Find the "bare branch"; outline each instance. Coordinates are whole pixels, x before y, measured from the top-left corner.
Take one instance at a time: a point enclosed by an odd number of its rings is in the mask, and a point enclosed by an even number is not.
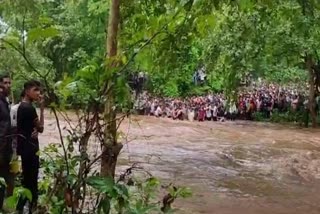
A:
[[[55,118],[59,133],[60,141],[63,149],[65,162],[66,165],[67,175],[71,174],[70,173],[68,161],[67,151],[65,146],[63,137],[61,128],[60,123],[60,121],[58,117],[57,112],[55,108],[52,108],[52,110],[54,114]]]

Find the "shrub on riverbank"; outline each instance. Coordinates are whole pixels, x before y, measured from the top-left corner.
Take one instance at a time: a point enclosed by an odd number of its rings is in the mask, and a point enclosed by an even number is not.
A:
[[[310,116],[307,115],[307,112],[303,111],[292,112],[292,111],[279,112],[278,110],[274,110],[268,119],[268,117],[266,117],[266,114],[262,112],[256,112],[253,116],[254,120],[257,121],[265,122],[282,123],[296,123],[300,125],[305,125],[307,120],[309,125],[311,123],[311,119]],[[320,115],[318,115],[318,123],[320,123]]]

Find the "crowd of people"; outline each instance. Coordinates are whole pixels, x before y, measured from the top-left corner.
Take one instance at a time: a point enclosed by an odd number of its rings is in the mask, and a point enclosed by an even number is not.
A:
[[[304,92],[298,90],[292,87],[287,87],[287,88],[272,84],[263,84],[260,86],[252,87],[242,91],[238,96],[229,102],[227,98],[222,94],[217,93],[217,94],[210,93],[205,96],[197,96],[181,99],[167,98],[151,97],[145,92],[136,100],[135,107],[139,112],[141,114],[148,115],[152,115],[156,117],[165,117],[174,119],[194,121],[203,121],[207,120],[220,121],[240,119],[247,120],[253,120],[254,113],[259,112],[265,117],[269,118],[274,110],[281,112],[286,112],[291,111],[293,112],[306,110],[308,105],[308,99]]]
[[[22,186],[30,190],[32,194],[32,202],[23,197],[19,199],[17,206],[18,213],[23,213],[24,206],[28,201],[30,214],[36,206],[38,197],[38,178],[40,163],[38,154],[39,148],[38,134],[43,132],[44,122],[44,104],[41,93],[41,86],[39,82],[35,80],[26,81],[22,90],[20,103],[12,106],[8,98],[10,94],[11,82],[10,75],[0,76],[0,178],[4,178],[6,184],[0,183],[0,213],[3,207],[4,198],[13,195],[15,175],[11,168],[12,161],[17,159],[17,155],[21,157],[22,173]],[[202,121],[220,121],[241,119],[252,120],[254,113],[259,112],[268,118],[275,109],[280,112],[299,111],[308,109],[308,100],[304,93],[294,88],[287,88],[272,84],[256,86],[242,90],[239,96],[233,99],[228,99],[221,93],[214,94],[210,93],[204,96],[195,96],[182,99],[153,97],[144,92],[141,93],[136,100],[135,107],[140,114],[158,117],[165,117],[177,120]],[[33,103],[38,103],[40,108],[40,115],[38,115]]]
[[[12,166],[19,156],[21,157],[22,174],[22,178],[21,182],[22,186],[30,191],[32,195],[32,200],[30,201],[24,196],[20,197],[16,208],[18,213],[23,213],[25,205],[28,203],[30,214],[36,208],[38,196],[38,177],[40,164],[38,152],[39,148],[38,134],[43,132],[44,122],[44,104],[41,93],[41,86],[39,81],[31,80],[26,82],[22,90],[20,103],[12,105],[8,98],[10,94],[11,80],[9,75],[4,75],[0,77],[0,178],[4,178],[5,184],[0,181],[0,214],[3,210],[3,205],[5,197],[10,197],[13,193],[15,176],[17,175]],[[36,101],[39,105],[40,109],[40,115],[39,117],[34,106],[33,105]]]

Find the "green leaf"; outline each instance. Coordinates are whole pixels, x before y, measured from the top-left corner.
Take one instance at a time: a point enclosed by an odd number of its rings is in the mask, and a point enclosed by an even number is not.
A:
[[[192,190],[189,188],[183,187],[178,189],[177,194],[178,197],[187,198],[192,196]]]
[[[129,195],[129,194],[128,190],[126,186],[121,184],[116,184],[114,187],[114,188],[118,194],[119,195],[125,199],[128,199]]]
[[[17,187],[19,188],[15,188],[14,192],[16,192],[16,194],[13,194],[20,197],[26,198],[30,201],[32,201],[32,194],[30,190],[22,187]]]
[[[114,185],[114,181],[112,177],[104,178],[105,177],[93,176],[87,179],[87,184],[91,186],[97,190],[102,193],[110,193],[113,189]]]
[[[39,23],[42,24],[46,24],[47,25],[52,23],[53,22],[54,22],[51,18],[43,16],[41,17],[39,17]]]
[[[101,214],[101,212],[104,214],[109,214],[110,212],[111,207],[110,200],[111,199],[105,198],[104,199],[100,201],[98,208],[98,214]]]
[[[47,28],[34,28],[29,31],[27,35],[27,42],[30,43],[39,39],[43,39],[53,37],[55,37],[59,35],[59,30],[53,27],[49,27]]]
[[[252,8],[253,4],[251,0],[239,0],[239,5],[241,10],[245,10],[250,9]]]
[[[147,187],[158,187],[160,185],[160,181],[156,178],[154,177],[152,177],[148,179],[147,182]]]
[[[67,176],[67,183],[72,185],[76,182],[78,177],[76,175],[72,174],[71,174]]]
[[[13,45],[15,47],[19,47],[20,45],[20,43],[19,36],[14,34],[10,34],[10,35],[5,36],[4,40],[6,41],[2,43],[9,48],[13,48],[10,46]]]
[[[11,209],[15,209],[18,202],[18,199],[20,198],[13,196],[8,197],[5,201],[6,208],[7,207]]]

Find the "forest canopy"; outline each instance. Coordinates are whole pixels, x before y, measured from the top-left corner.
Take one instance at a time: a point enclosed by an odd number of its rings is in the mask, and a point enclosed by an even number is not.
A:
[[[169,96],[183,96],[196,93],[201,93],[201,88],[194,86],[192,76],[203,65],[206,69],[208,82],[204,90],[227,91],[238,86],[240,80],[249,73],[256,77],[262,77],[271,81],[284,83],[297,82],[305,82],[308,74],[305,70],[304,54],[310,53],[317,65],[319,45],[319,6],[317,1],[256,1],[252,0],[226,1],[207,1],[203,0],[193,1],[158,1],[124,2],[121,8],[121,14],[118,56],[125,65],[130,60],[123,74],[127,75],[134,72],[142,71],[148,73],[150,80],[147,88],[154,93]],[[96,1],[91,0],[69,1],[41,1],[29,0],[21,2],[3,1],[1,8],[1,70],[12,72],[17,83],[26,77],[32,69],[17,50],[23,51],[29,56],[31,65],[44,74],[48,73],[52,82],[56,82],[68,76],[73,76],[86,67],[99,65],[103,59],[105,31],[104,29],[109,1],[104,0]]]

